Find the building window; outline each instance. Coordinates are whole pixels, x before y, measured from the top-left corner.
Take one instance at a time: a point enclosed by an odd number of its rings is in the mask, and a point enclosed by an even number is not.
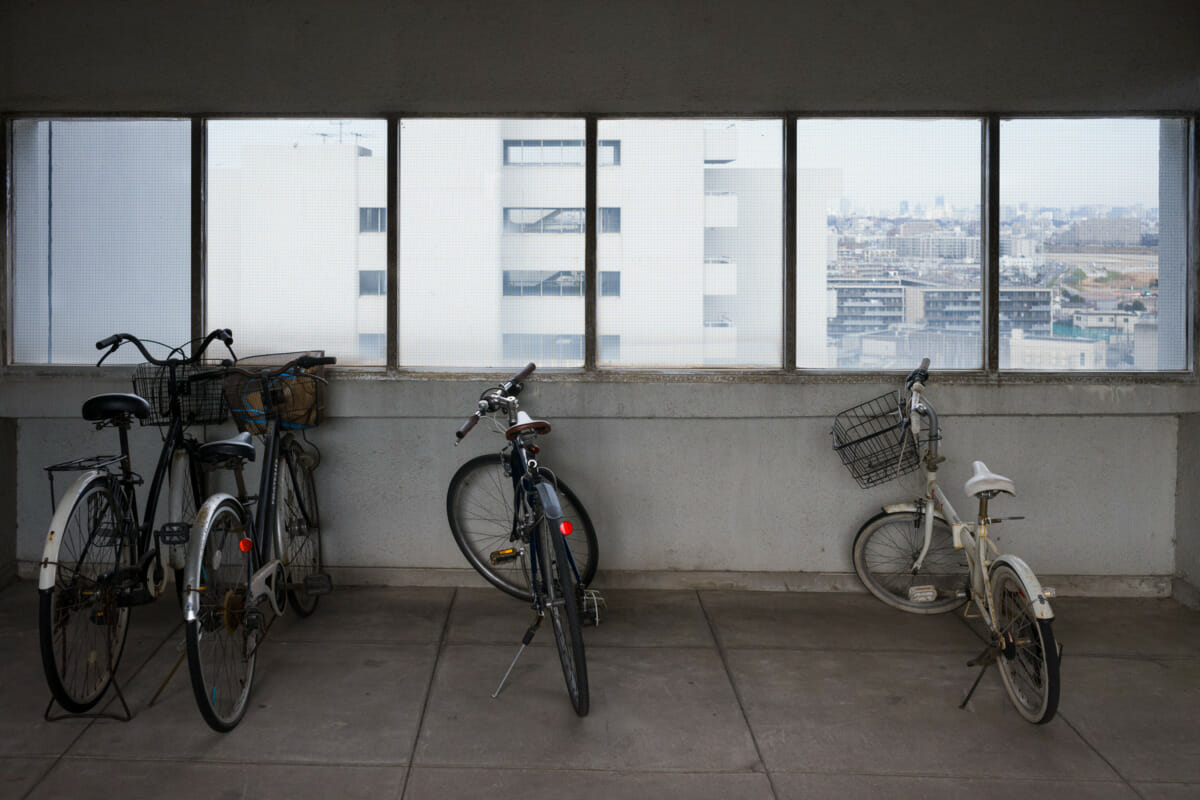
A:
[[[373,295],[387,295],[387,284],[386,271],[382,270],[359,270],[359,296]]]
[[[600,218],[599,233],[621,233],[621,209],[616,207],[601,207],[599,211]]]
[[[584,296],[585,274],[582,270],[570,271],[505,270],[503,274],[503,296],[535,296],[580,297]],[[601,296],[620,296],[620,272],[605,271],[600,273]]]
[[[511,207],[503,209],[504,232],[509,233],[586,233],[586,214],[584,208],[546,208]],[[620,209],[600,207],[600,233],[619,233],[621,224]]]
[[[505,139],[503,145],[503,163],[507,166],[559,166],[563,165],[582,166],[585,162],[585,141],[581,139],[564,140],[560,139],[541,140],[537,139]],[[620,164],[620,142],[613,140],[598,141],[598,166],[612,166]]]
[[[360,363],[383,363],[386,359],[386,333],[361,333],[358,337],[358,359]]]
[[[191,125],[187,119],[16,119],[11,123],[10,208],[11,256],[9,294],[12,360],[17,363],[50,364],[94,364],[99,357],[94,342],[121,331],[174,346],[191,339],[191,194],[190,181]],[[124,347],[105,364],[140,362],[143,357],[132,347]],[[224,328],[224,319],[213,320]]]
[[[363,207],[359,209],[359,233],[367,233],[386,232],[386,217],[387,211],[386,207]]]
[[[506,366],[522,365],[531,361],[547,367],[575,365],[583,361],[584,340],[582,334],[515,334],[505,333],[503,337],[503,355]]]
[[[621,272],[606,270],[599,273],[600,281],[600,295],[606,297],[619,297],[621,286]]]

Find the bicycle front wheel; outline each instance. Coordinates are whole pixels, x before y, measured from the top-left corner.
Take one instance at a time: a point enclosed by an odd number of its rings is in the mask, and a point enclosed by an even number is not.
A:
[[[51,693],[60,706],[71,713],[84,713],[96,705],[112,681],[127,638],[130,610],[117,602],[135,560],[132,527],[106,478],[97,476],[78,494],[62,531],[56,532],[60,538],[55,585],[39,592],[39,632],[43,667]]]
[[[290,604],[300,616],[307,617],[316,610],[320,595],[307,592],[304,585],[306,578],[321,573],[320,518],[312,466],[313,460],[295,439],[288,437],[283,444],[284,454],[279,460],[277,475],[276,511],[278,541],[277,551],[286,568],[289,587],[288,599]]]
[[[860,529],[854,541],[852,557],[856,573],[869,591],[887,605],[910,613],[933,614],[948,612],[961,606],[969,595],[969,568],[964,552],[954,549],[952,532],[944,520],[934,517],[930,546],[919,570],[913,569],[924,545],[924,519],[915,512],[884,512],[872,518]]]
[[[1027,720],[1036,724],[1048,723],[1055,715],[1059,699],[1060,679],[1058,651],[1050,620],[1037,618],[1032,609],[1030,590],[1012,568],[1002,562],[991,571],[991,598],[999,635],[1004,646],[997,661],[1006,690],[1020,714]]]
[[[518,599],[533,601],[529,581],[529,565],[522,551],[527,547],[530,531],[523,530],[514,505],[515,494],[511,477],[506,474],[504,458],[500,453],[476,457],[465,463],[452,478],[447,495],[447,514],[454,540],[470,564],[493,585]],[[561,479],[556,485],[565,519],[573,524],[574,531],[566,540],[583,585],[588,585],[595,576],[598,560],[597,538],[590,516],[575,494]],[[493,556],[511,548],[515,550],[511,557],[498,556],[493,564]],[[541,469],[538,474],[550,480],[550,470]]]
[[[192,687],[201,714],[210,727],[219,732],[233,730],[244,715],[253,678],[259,633],[257,614],[249,613],[250,592],[249,579],[253,566],[252,553],[242,551],[241,542],[249,534],[241,510],[234,501],[227,499],[216,506],[191,546],[200,549],[189,560],[185,591],[198,593],[196,618],[186,622],[187,653]]]
[[[568,692],[573,707],[579,716],[586,716],[589,710],[590,702],[587,671],[580,619],[581,590],[569,563],[565,538],[559,531],[552,528],[544,515],[539,526],[539,560],[541,564],[541,584],[543,608],[550,620]]]

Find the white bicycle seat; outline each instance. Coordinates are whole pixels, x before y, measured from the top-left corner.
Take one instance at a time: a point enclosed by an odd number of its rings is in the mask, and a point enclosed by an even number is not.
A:
[[[984,492],[1004,492],[1015,496],[1015,487],[1013,481],[1006,477],[991,472],[982,461],[973,461],[974,475],[965,482],[964,489],[967,496],[974,497]]]

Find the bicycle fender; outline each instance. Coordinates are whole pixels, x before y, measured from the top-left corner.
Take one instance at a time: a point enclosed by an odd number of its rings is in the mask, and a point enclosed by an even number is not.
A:
[[[107,474],[104,470],[89,470],[80,474],[63,495],[54,511],[46,539],[39,571],[38,584],[39,590],[48,590],[54,588],[57,572],[57,562],[62,539],[58,534],[64,529],[71,511],[88,484],[98,477]]]
[[[216,509],[224,500],[231,500],[237,505],[237,499],[227,493],[217,493],[208,497],[202,505],[193,524],[189,542],[187,565],[185,572],[185,585],[183,591],[184,619],[188,622],[198,619],[200,600],[199,592],[191,587],[199,586],[203,552],[204,548],[199,546],[201,533],[208,524]]]
[[[564,516],[557,494],[552,483],[545,481],[539,481],[536,485],[537,490],[541,500],[544,513],[548,519],[557,521],[562,520]]]
[[[881,507],[884,513],[918,513],[918,506],[912,502],[900,502],[902,503],[889,504]],[[934,515],[936,519],[940,520],[949,525],[950,523],[942,513],[935,511]]]
[[[1049,620],[1055,618],[1050,603],[1043,593],[1043,588],[1039,580],[1023,559],[1013,555],[1006,554],[997,557],[992,563],[990,568],[993,572],[998,565],[1003,564],[1011,568],[1022,582],[1030,597],[1032,607],[1037,618]]]

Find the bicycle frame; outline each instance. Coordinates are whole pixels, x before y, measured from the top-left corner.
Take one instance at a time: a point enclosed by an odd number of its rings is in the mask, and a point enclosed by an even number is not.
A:
[[[924,493],[917,502],[886,505],[885,512],[915,512],[922,516],[924,531],[924,545],[913,565],[914,572],[920,569],[931,545],[934,517],[939,517],[951,527],[954,549],[962,550],[967,560],[971,584],[971,600],[979,610],[990,631],[995,634],[999,627],[991,601],[991,567],[998,563],[1007,563],[1024,582],[1033,595],[1031,602],[1035,615],[1042,619],[1052,619],[1053,615],[1042,586],[1033,572],[1023,560],[1015,556],[1002,554],[988,535],[988,526],[991,521],[987,511],[987,497],[981,497],[979,513],[974,523],[964,522],[945,494],[937,480],[937,436],[940,431],[935,410],[924,402],[922,383],[915,383],[911,388],[909,419],[914,446],[919,446],[922,416],[927,415],[932,419],[930,429],[934,432],[923,460],[925,483]]]
[[[523,436],[517,436],[513,442],[512,451],[508,457],[514,490],[514,515],[510,537],[514,542],[517,538],[523,511],[526,506],[535,513],[539,511],[545,516],[551,527],[551,535],[563,535],[560,526],[564,517],[553,483],[536,474],[537,462],[529,457]],[[540,570],[538,566],[542,563],[539,553],[540,544],[536,535],[530,535],[527,540],[530,550],[531,580],[536,580]],[[581,582],[580,574],[569,546],[566,550],[568,560],[577,582]],[[533,591],[535,603],[540,608],[541,592]]]

